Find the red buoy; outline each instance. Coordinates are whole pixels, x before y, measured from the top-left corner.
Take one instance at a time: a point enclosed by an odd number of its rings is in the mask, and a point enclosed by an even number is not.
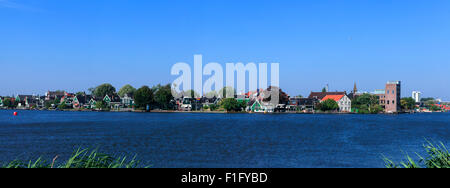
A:
[[[18,112],[14,112],[13,115],[16,116],[18,115]]]

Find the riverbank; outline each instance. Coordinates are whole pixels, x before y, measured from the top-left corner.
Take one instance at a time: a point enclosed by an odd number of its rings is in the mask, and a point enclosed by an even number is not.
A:
[[[276,112],[251,112],[244,111],[238,112],[216,111],[188,111],[166,110],[153,110],[149,111],[141,110],[130,109],[122,110],[100,110],[78,109],[66,109],[62,110],[50,109],[0,109],[1,110],[10,110],[15,111],[13,110],[34,111],[54,111],[77,112],[115,112],[119,113],[121,112],[144,113],[194,113],[217,114],[344,114],[359,114],[361,113],[349,112],[324,112],[320,111],[316,112],[300,112],[296,111]],[[434,112],[430,112],[426,111],[428,112],[406,112],[388,113],[382,112],[384,113],[377,113],[380,114],[415,114],[438,113],[447,113],[445,112],[438,111]]]

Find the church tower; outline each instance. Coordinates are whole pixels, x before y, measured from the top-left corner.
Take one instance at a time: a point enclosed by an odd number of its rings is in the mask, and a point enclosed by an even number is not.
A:
[[[354,94],[357,93],[358,89],[357,91],[357,86],[355,81],[353,92]]]

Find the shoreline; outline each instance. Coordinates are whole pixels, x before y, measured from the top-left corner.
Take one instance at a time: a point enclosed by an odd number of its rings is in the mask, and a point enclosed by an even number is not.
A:
[[[407,112],[389,113],[367,114],[363,114],[351,112],[288,112],[272,112],[268,113],[260,112],[237,112],[215,111],[187,111],[165,110],[153,110],[149,111],[141,110],[125,110],[121,111],[113,110],[73,110],[75,109],[58,110],[50,109],[52,110],[44,109],[5,109],[1,109],[2,110],[8,110],[12,111],[16,110],[25,111],[50,111],[73,112],[112,112],[121,113],[125,112],[132,113],[178,113],[201,114],[267,114],[265,115],[272,114],[319,114],[342,115],[347,115],[351,114],[360,115],[388,115],[411,114],[416,114],[439,113],[447,113],[445,112]]]

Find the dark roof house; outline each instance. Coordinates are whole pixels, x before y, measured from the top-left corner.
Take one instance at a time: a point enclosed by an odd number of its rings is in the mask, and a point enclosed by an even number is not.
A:
[[[346,95],[348,94],[344,91],[345,92],[311,92],[311,93],[308,98],[311,99],[316,99],[321,100],[326,97],[324,96],[331,95]]]

